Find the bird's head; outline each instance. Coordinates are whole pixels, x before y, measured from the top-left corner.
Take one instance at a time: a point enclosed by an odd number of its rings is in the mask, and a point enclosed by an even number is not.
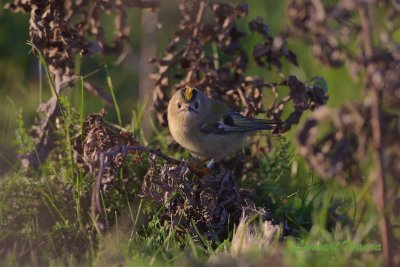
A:
[[[168,107],[168,117],[171,117],[183,120],[189,120],[187,119],[195,120],[199,120],[203,117],[206,112],[208,108],[208,97],[199,90],[192,87],[188,86],[175,92],[170,101]]]

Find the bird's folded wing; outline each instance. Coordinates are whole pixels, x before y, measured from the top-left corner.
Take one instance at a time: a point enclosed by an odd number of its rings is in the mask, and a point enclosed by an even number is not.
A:
[[[256,119],[251,119],[244,116],[239,113],[235,112],[229,112],[222,117],[217,120],[214,118],[204,122],[200,127],[200,131],[207,133],[222,134],[246,132],[260,130],[271,130],[276,123],[268,120]]]

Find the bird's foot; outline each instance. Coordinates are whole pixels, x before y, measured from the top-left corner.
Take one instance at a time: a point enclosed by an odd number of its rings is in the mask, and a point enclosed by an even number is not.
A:
[[[208,176],[212,175],[211,170],[207,167],[202,168],[198,168],[196,165],[190,164],[189,166],[189,170],[193,173],[200,177],[207,176]]]
[[[189,170],[200,177],[204,176],[208,176],[212,175],[212,170],[214,167],[216,163],[217,162],[213,159],[211,159],[206,165],[206,167],[203,167],[205,161],[203,161],[202,167],[197,166],[199,165],[193,164],[189,164]]]

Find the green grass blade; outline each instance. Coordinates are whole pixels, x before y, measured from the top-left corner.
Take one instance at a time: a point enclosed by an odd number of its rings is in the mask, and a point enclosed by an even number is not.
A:
[[[110,77],[107,65],[105,65],[105,69],[107,77],[107,82],[110,92],[112,96],[114,105],[117,115],[118,122],[120,127],[122,127],[122,123],[120,111],[119,105],[118,105],[114,91],[115,91],[114,88],[111,77]]]
[[[84,102],[85,104],[84,97],[84,83],[83,78],[84,77],[80,76],[80,85],[81,99],[80,116],[80,120],[81,136],[83,140],[83,128],[85,116],[85,109]]]

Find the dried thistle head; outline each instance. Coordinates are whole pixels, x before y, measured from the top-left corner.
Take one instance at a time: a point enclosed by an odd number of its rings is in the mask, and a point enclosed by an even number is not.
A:
[[[225,238],[228,230],[233,224],[238,222],[243,209],[244,202],[234,180],[230,171],[224,170],[217,174],[212,176],[205,176],[200,179],[192,176],[189,171],[187,162],[183,161],[181,165],[175,166],[171,166],[167,164],[161,165],[156,162],[155,158],[151,158],[150,163],[150,167],[144,179],[142,190],[144,196],[148,197],[157,203],[166,207],[160,215],[161,220],[166,223],[169,227],[176,229],[184,229],[196,240],[200,240],[199,233],[212,242]],[[185,234],[182,230],[178,230],[179,235]]]
[[[82,133],[75,138],[73,149],[74,151],[74,157],[76,164],[82,168],[84,172],[88,172],[95,176],[98,174],[100,166],[100,153],[116,146],[129,146],[138,145],[138,142],[134,138],[133,134],[120,129],[107,123],[104,119],[106,112],[103,110],[98,113],[89,114],[83,126]],[[113,181],[117,176],[119,169],[123,167],[123,161],[125,156],[120,153],[109,158],[103,174],[102,183],[104,188]]]

